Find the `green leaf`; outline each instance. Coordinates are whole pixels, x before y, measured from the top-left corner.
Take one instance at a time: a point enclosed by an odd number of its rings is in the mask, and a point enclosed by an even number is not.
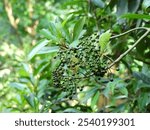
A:
[[[116,100],[121,99],[126,99],[128,97],[124,95],[120,95],[115,97]]]
[[[76,40],[72,42],[69,46],[71,48],[76,48],[79,43],[79,40]]]
[[[13,82],[9,84],[11,88],[12,87],[15,88],[15,89],[26,92],[30,92],[30,91],[27,86],[28,85],[20,83],[14,82]]]
[[[100,92],[98,90],[92,99],[91,106],[93,110],[94,110],[99,98],[100,94]]]
[[[62,34],[66,41],[70,43],[72,39],[70,36],[68,27],[64,25],[64,26],[61,27],[63,28],[60,28]]]
[[[150,66],[147,64],[143,64],[142,71],[142,73],[148,76],[149,78],[150,74]]]
[[[138,9],[141,3],[141,0],[129,0],[128,3],[128,12],[133,13],[135,13]]]
[[[118,23],[123,24],[121,23],[125,23],[125,20],[123,19],[119,19],[119,15],[120,16],[128,12],[128,0],[118,0],[117,3],[117,13],[116,11]]]
[[[28,103],[35,111],[36,112],[38,108],[38,101],[34,95],[33,93],[32,93],[28,95],[24,95],[25,98]]]
[[[45,68],[49,66],[49,62],[45,63],[44,65],[42,64],[39,66],[38,66],[37,70],[36,68],[34,74],[39,74],[40,73],[45,69],[47,69]]]
[[[146,19],[150,20],[150,15],[138,14],[132,14],[129,13],[122,15],[121,18],[125,18],[134,19]]]
[[[115,84],[116,83],[110,82],[109,82],[103,92],[103,93],[105,96],[105,97],[109,98],[111,92],[112,96],[114,94]]]
[[[82,112],[74,108],[68,108],[63,111],[65,113],[78,113]]]
[[[149,101],[149,93],[142,93],[141,96],[138,97],[138,104],[140,111],[144,111],[145,107],[148,105]]]
[[[89,90],[85,92],[85,96],[83,100],[81,101],[84,103],[94,95],[99,88],[97,87],[93,87],[95,88],[92,88]]]
[[[102,53],[105,51],[109,42],[111,34],[109,29],[108,31],[107,31],[104,33],[100,35],[99,44],[100,44],[101,52]]]
[[[46,89],[48,85],[49,81],[45,79],[42,79],[39,83],[37,90],[38,94],[37,92],[37,97],[38,99],[42,98],[43,95],[44,97]]]
[[[48,40],[44,40],[40,42],[37,46],[33,48],[31,52],[30,52],[28,56],[28,60],[31,60],[37,53],[38,55],[38,53],[43,47],[47,45],[49,41]]]
[[[28,73],[30,73],[30,68],[28,64],[24,63],[22,63],[24,70]]]
[[[85,22],[85,18],[81,18],[83,19],[78,20],[74,27],[73,32],[73,40],[78,40],[81,32],[83,28]]]
[[[49,31],[51,32],[48,32],[55,36],[57,36],[57,30],[54,23],[50,22],[49,25]]]
[[[41,36],[42,35],[49,40],[51,40],[57,42],[58,40],[55,34],[54,36],[50,31],[46,29],[42,29],[40,32]]]
[[[40,50],[39,50],[37,54],[46,54],[56,52],[60,51],[59,50],[59,46],[56,46],[52,47],[44,47]]]
[[[64,20],[63,20],[62,24],[63,28],[69,21],[73,20],[74,16],[72,13],[71,15],[70,15]]]
[[[149,85],[150,83],[150,77],[149,77],[146,75],[140,72],[133,72],[133,76],[138,79],[144,81],[142,82]]]
[[[126,96],[128,96],[128,89],[127,91],[126,87],[123,87],[119,88],[120,92]]]
[[[128,12],[128,1],[126,0],[118,0],[117,5],[117,16],[119,16]]]
[[[104,8],[105,7],[105,3],[101,0],[91,0],[91,2],[100,8]]]

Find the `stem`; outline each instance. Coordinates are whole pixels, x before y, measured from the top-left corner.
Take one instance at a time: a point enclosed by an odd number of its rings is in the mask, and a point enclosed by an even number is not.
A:
[[[112,39],[120,37],[124,35],[133,31],[141,29],[148,30],[148,28],[144,27],[136,27],[138,28],[134,28],[130,30],[125,32],[118,35],[113,36],[109,39]]]
[[[150,29],[141,27],[140,28],[141,29],[146,29],[147,31],[138,39],[134,45],[122,54],[111,64],[105,69],[108,69],[112,67],[112,66],[118,62],[124,57],[133,49],[135,48],[133,47],[136,47],[139,42],[145,37],[147,36],[147,35],[150,31]],[[133,28],[132,30],[130,30],[126,32],[125,33],[133,31]],[[139,28],[135,28],[134,30],[140,29]],[[121,34],[120,36],[122,36]]]

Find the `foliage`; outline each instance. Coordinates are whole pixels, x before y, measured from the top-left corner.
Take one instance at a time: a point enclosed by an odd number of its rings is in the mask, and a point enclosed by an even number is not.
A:
[[[150,3],[148,0],[138,0],[134,1],[126,0],[119,0],[115,1],[107,0],[50,0],[39,1],[35,5],[36,0],[21,1],[7,0],[0,1],[0,24],[2,25],[0,31],[0,41],[1,45],[0,50],[0,111],[3,112],[86,112],[150,112],[150,47],[149,43],[150,33],[149,17]],[[9,14],[10,10],[14,13]]]

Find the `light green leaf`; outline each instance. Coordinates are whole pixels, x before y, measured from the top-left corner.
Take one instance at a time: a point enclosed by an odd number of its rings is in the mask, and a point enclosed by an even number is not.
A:
[[[78,113],[82,112],[74,108],[68,108],[63,111],[65,113]]]
[[[132,14],[129,13],[122,15],[121,18],[125,18],[134,19],[146,19],[150,20],[150,15],[138,14]]]
[[[41,42],[35,47],[33,49],[29,54],[28,56],[28,60],[31,60],[37,53],[38,55],[38,53],[43,47],[47,45],[49,41],[48,40],[44,40]]]
[[[30,68],[28,64],[24,63],[22,63],[24,70],[28,73],[30,73]]]
[[[36,53],[39,54],[46,54],[50,53],[57,52],[59,51],[59,47],[57,46],[53,46],[55,47],[44,47]]]
[[[41,36],[42,35],[49,40],[51,40],[57,42],[58,40],[55,34],[54,36],[50,31],[46,29],[42,29],[40,32]]]
[[[95,109],[95,105],[97,104],[100,94],[100,92],[98,90],[92,99],[91,105],[92,109]]]
[[[85,22],[85,18],[81,18],[83,19],[78,20],[74,27],[73,32],[73,40],[75,40],[79,39],[80,34],[83,28]]]
[[[128,89],[127,91],[126,87],[123,87],[119,89],[121,93],[125,95],[126,96],[128,96]]]
[[[99,88],[97,87],[93,87],[95,88],[92,88],[89,90],[85,92],[85,96],[83,100],[82,101],[83,103],[87,102],[87,100],[91,98],[96,92]]]
[[[150,0],[143,0],[142,6],[144,9],[148,9],[146,8],[150,7]]]
[[[49,25],[49,27],[50,33],[54,35],[55,36],[57,36],[57,30],[54,23],[50,22]]]
[[[108,31],[107,31],[104,33],[100,35],[99,44],[100,44],[101,52],[102,53],[105,51],[109,42],[111,34],[109,29]]]
[[[71,48],[76,48],[79,43],[79,40],[76,40],[72,42],[69,46]]]

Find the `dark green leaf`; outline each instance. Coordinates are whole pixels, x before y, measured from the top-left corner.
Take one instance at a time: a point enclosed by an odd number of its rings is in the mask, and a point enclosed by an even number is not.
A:
[[[128,11],[128,0],[118,0],[117,7],[117,13],[116,13],[118,17],[119,18],[119,16],[120,16],[127,13]],[[122,24],[122,23],[126,22],[124,21],[126,20],[122,19],[118,19],[118,22]]]
[[[146,84],[150,85],[150,77],[149,77],[144,74],[140,72],[133,72],[133,76],[138,79],[141,80]]]
[[[140,97],[139,95],[138,102],[138,104],[140,111],[144,111],[144,110],[146,106],[149,102],[149,94],[147,93],[142,93]]]
[[[129,0],[128,3],[128,12],[135,13],[138,9],[140,5],[141,1],[142,0]]]
[[[36,112],[38,108],[38,102],[35,96],[34,97],[34,93],[33,95],[32,93],[28,95],[24,95],[25,98],[28,103],[35,111]]]

